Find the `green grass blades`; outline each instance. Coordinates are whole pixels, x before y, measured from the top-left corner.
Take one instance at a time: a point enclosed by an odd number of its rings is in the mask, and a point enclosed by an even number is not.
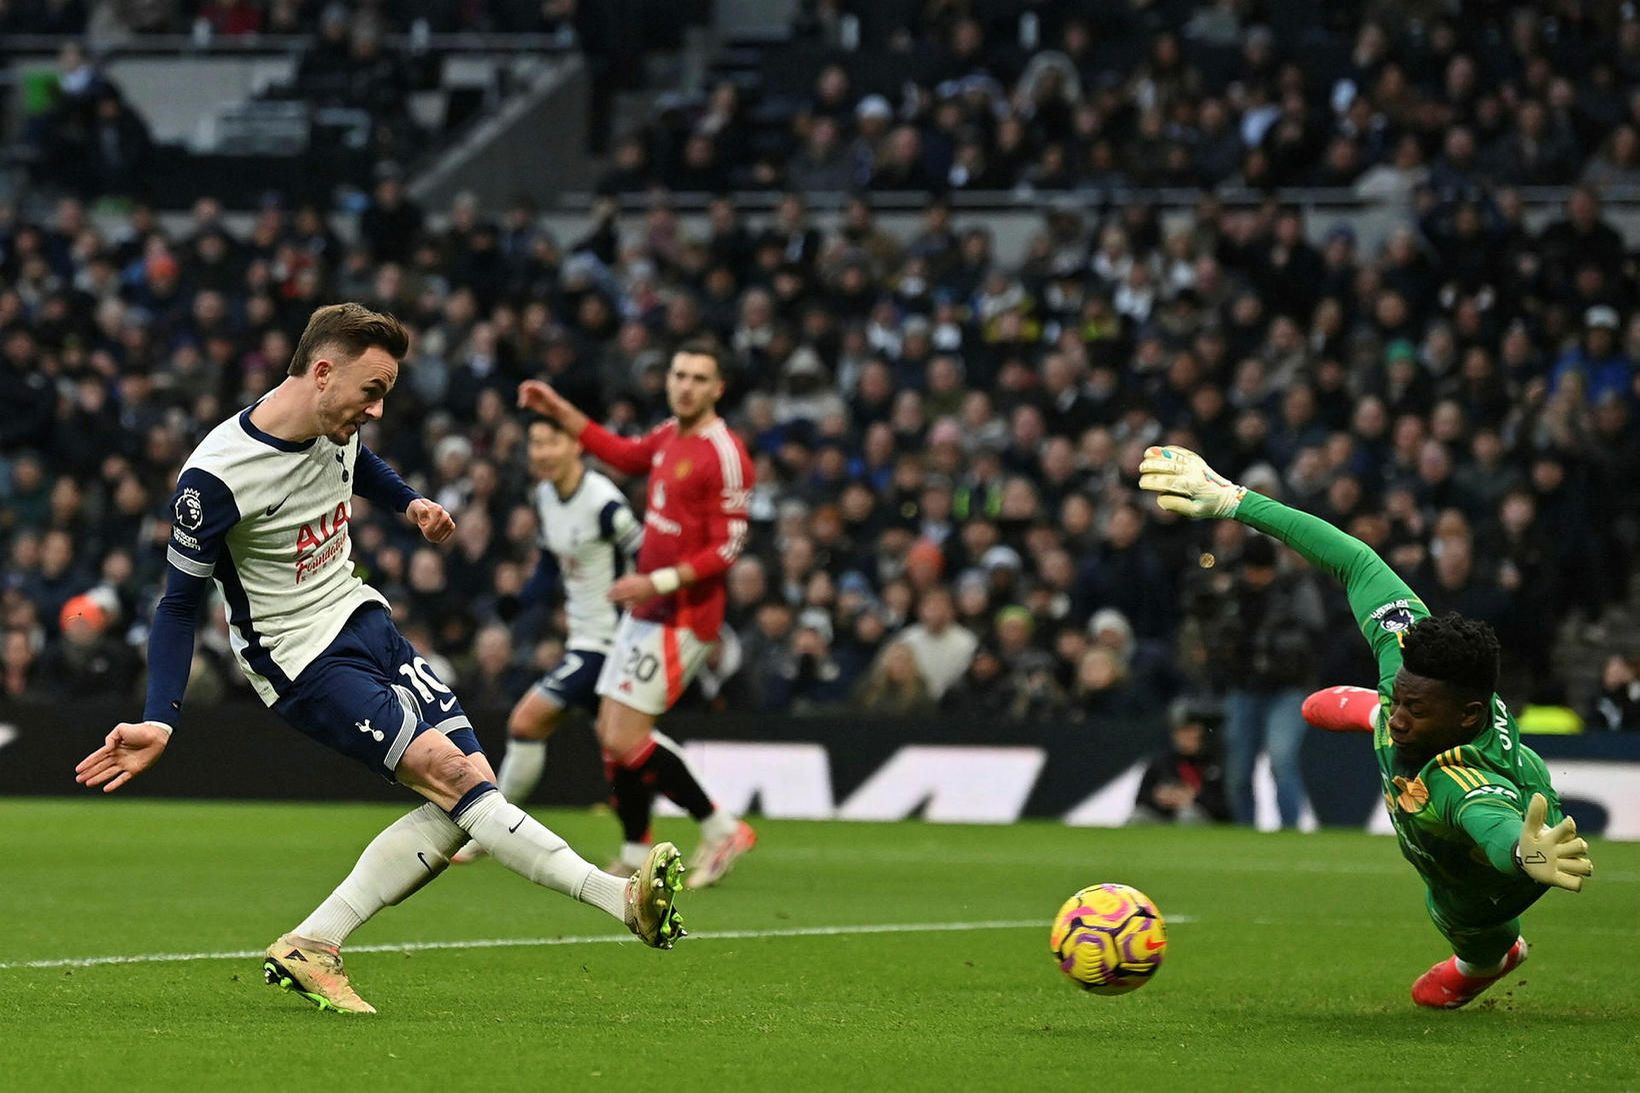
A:
[[[1409,983],[1446,951],[1424,915],[1419,884],[1389,839],[1349,833],[1266,835],[1220,830],[1090,830],[1035,823],[1001,828],[759,822],[759,845],[717,889],[680,896],[693,935],[671,952],[647,950],[600,913],[529,885],[490,860],[458,868],[356,933],[346,956],[357,989],[382,1012],[345,1021],[262,983],[261,950],[324,896],[396,811],[378,807],[95,801],[0,802],[0,828],[11,836],[0,876],[0,1049],[6,1089],[210,1089],[261,1090],[315,1082],[345,1090],[624,1088],[649,1065],[677,1090],[1036,1090],[1094,1085],[1141,1090],[1632,1089],[1640,1063],[1633,1041],[1640,1001],[1634,914],[1640,903],[1640,846],[1596,843],[1597,875],[1581,897],[1551,892],[1525,919],[1532,960],[1469,1010],[1430,1013],[1410,1005]],[[1091,997],[1062,977],[1047,951],[1050,920],[1062,900],[1097,881],[1127,882],[1150,894],[1170,921],[1168,958],[1152,984],[1122,998]],[[592,861],[604,861],[619,835],[607,815],[547,812],[539,815]],[[24,961],[225,951],[246,956],[27,968]],[[690,851],[699,832],[681,820],[656,831]]]

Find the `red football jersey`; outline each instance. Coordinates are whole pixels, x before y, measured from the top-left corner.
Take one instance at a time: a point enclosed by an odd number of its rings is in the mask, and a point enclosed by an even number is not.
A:
[[[726,596],[724,574],[744,549],[748,528],[748,507],[754,472],[743,444],[720,417],[694,435],[679,435],[677,421],[672,418],[637,440],[619,437],[596,424],[589,424],[579,438],[585,449],[618,470],[631,474],[649,473],[644,539],[638,555],[638,572],[646,573],[688,563],[697,575],[694,584],[636,606],[634,617],[690,629],[704,642],[716,642],[724,615]]]

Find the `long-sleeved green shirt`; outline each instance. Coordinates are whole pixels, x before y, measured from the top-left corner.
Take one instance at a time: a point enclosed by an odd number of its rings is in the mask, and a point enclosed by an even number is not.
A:
[[[1471,742],[1444,752],[1415,769],[1403,759],[1388,735],[1388,699],[1401,663],[1404,631],[1430,612],[1394,571],[1365,544],[1319,519],[1248,491],[1234,518],[1291,546],[1307,560],[1343,581],[1356,622],[1375,653],[1379,668],[1380,711],[1372,734],[1386,804],[1403,853],[1426,881],[1436,906],[1450,919],[1468,924],[1498,923],[1519,914],[1547,889],[1520,872],[1513,861],[1526,805],[1534,793],[1542,793],[1549,801],[1549,823],[1557,822],[1562,812],[1543,760],[1521,742],[1516,722],[1500,696],[1491,696],[1486,723]]]

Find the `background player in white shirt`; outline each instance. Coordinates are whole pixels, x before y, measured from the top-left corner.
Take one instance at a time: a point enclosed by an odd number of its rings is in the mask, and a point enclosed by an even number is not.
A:
[[[387,464],[359,445],[358,428],[379,416],[408,347],[408,334],[395,319],[352,303],[315,311],[294,352],[286,379],[261,401],[213,429],[185,464],[175,495],[167,584],[149,638],[149,689],[142,722],[119,724],[77,768],[77,781],[112,792],[151,766],[163,754],[178,720],[193,650],[193,628],[208,579],[216,581],[227,605],[233,653],[263,699],[300,732],[419,792],[429,802],[389,826],[366,848],[352,872],[308,918],[268,947],[263,967],[268,980],[324,1007],[350,1012],[375,1012],[350,986],[338,950],[348,935],[383,907],[402,901],[440,873],[470,836],[514,872],[608,912],[651,946],[667,949],[682,932],[673,897],[681,884],[681,857],[671,843],[656,844],[639,872],[627,879],[612,877],[581,859],[562,839],[507,802],[455,696],[393,626],[384,599],[353,574],[348,530],[354,493],[407,515],[433,543],[449,538],[455,524],[439,505],[416,494]]]
[[[612,645],[621,610],[609,598],[610,586],[635,568],[635,558],[644,532],[622,491],[604,475],[583,465],[581,445],[553,419],[536,416],[528,425],[528,460],[535,487],[533,498],[540,526],[541,563],[531,584],[538,587],[550,581],[554,569],[564,592],[568,634],[563,661],[519,699],[509,717],[509,743],[496,782],[507,800],[522,804],[536,788],[544,770],[546,743],[566,709],[577,706],[595,716],[599,701],[595,685]],[[451,859],[458,863],[471,862],[485,853],[479,843],[471,842]],[[640,864],[648,846],[635,856]],[[633,856],[623,852],[622,862]]]

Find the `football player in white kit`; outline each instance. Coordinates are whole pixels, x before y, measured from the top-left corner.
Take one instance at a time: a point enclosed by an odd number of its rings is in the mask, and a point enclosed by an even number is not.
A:
[[[521,697],[510,714],[508,748],[498,772],[497,784],[508,801],[523,804],[538,785],[544,769],[547,738],[554,732],[566,708],[579,707],[596,716],[599,701],[595,685],[612,645],[621,610],[608,599],[612,583],[634,569],[643,530],[623,492],[603,474],[584,466],[581,445],[552,418],[534,417],[529,421],[527,453],[531,476],[536,482],[533,498],[540,526],[541,564],[530,584],[537,587],[550,583],[554,569],[564,590],[568,634],[563,661]],[[464,864],[484,855],[485,851],[475,840],[451,859]]]
[[[419,495],[359,441],[359,427],[378,418],[408,348],[408,333],[393,317],[343,303],[316,310],[292,355],[287,379],[256,404],[215,427],[188,459],[176,485],[166,590],[150,631],[148,695],[141,722],[119,724],[76,769],[79,783],[114,791],[159,760],[178,721],[192,655],[195,618],[208,581],[214,580],[226,601],[233,654],[263,700],[299,731],[420,793],[428,802],[390,825],[367,846],[351,873],[311,915],[268,947],[263,966],[267,980],[328,1009],[366,1014],[375,1010],[352,989],[338,952],[346,937],[383,907],[399,903],[438,875],[469,837],[515,873],[606,911],[652,947],[669,948],[683,933],[674,902],[682,874],[681,854],[669,843],[657,844],[630,878],[613,877],[580,858],[563,840],[505,799],[457,698],[394,627],[384,598],[354,575],[348,530],[354,494],[408,516],[432,543],[449,538],[455,524],[439,505]]]

